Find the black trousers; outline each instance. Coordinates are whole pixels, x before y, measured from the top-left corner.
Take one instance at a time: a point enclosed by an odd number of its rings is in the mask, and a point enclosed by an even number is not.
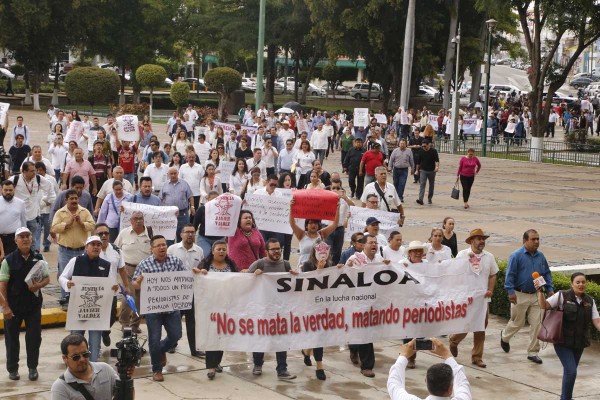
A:
[[[366,344],[350,344],[349,347],[351,353],[358,353],[361,365],[361,370],[373,370],[375,362],[375,357],[373,343],[368,343]]]
[[[460,175],[460,181],[462,186],[463,192],[463,199],[465,203],[467,203],[469,199],[472,186],[474,182],[474,176],[471,177]]]
[[[362,196],[364,185],[364,174],[363,176],[359,176],[358,171],[354,172],[356,171],[349,170],[348,173],[348,179],[350,188],[352,193],[355,193],[356,197],[356,198],[360,198]]]
[[[181,316],[183,317],[185,316],[186,329],[189,347],[192,354],[197,351],[195,337],[195,314],[193,300],[192,302],[192,308],[187,310],[181,310]],[[222,358],[222,353],[221,356]]]
[[[117,319],[116,313],[117,309],[117,297],[113,295],[113,300],[111,308],[110,323],[110,327],[112,327],[114,323]],[[111,332],[110,328],[109,330],[103,331],[103,337],[109,337]]]
[[[15,237],[14,233],[12,234],[0,234],[0,236],[4,250],[6,256],[7,255],[17,249],[17,248],[15,240]]]
[[[217,367],[220,363],[222,360],[224,353],[223,351],[207,351],[206,354],[206,366],[208,369],[212,369]]]
[[[322,362],[324,352],[323,347],[318,347],[320,348],[313,348],[313,355],[315,359],[315,361],[320,362]]]
[[[4,330],[6,350],[6,364],[8,373],[18,371],[19,366],[20,340],[19,336],[20,332],[20,328],[23,321],[25,322],[25,335],[27,359],[27,366],[31,369],[37,368],[39,359],[39,352],[42,340],[41,331],[41,307],[28,313],[20,314],[15,314],[12,319],[4,320]]]

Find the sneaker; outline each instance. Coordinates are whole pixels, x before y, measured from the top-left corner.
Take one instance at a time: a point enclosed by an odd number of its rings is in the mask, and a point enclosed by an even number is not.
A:
[[[277,375],[279,380],[291,380],[296,379],[296,375],[291,374],[286,370],[283,371],[278,373]]]
[[[109,347],[111,344],[110,332],[104,332],[102,335],[102,341],[104,345],[104,346]]]
[[[262,375],[262,367],[263,366],[255,365],[252,371],[252,374],[257,376]]]
[[[423,205],[424,204],[423,200],[417,199],[416,202],[417,203],[420,205]]]

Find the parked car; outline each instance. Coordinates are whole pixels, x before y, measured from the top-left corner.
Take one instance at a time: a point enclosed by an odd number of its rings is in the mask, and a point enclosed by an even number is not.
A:
[[[307,95],[314,96],[325,96],[326,92],[322,89],[314,85],[309,83],[307,93]],[[298,91],[299,95],[302,95],[304,91],[304,83],[298,83]]]
[[[118,67],[108,63],[98,63],[97,66],[99,68],[105,69],[109,69],[114,71],[117,73],[119,73],[119,69]]]
[[[345,95],[349,94],[350,90],[350,89],[342,85],[338,85],[335,90],[335,94],[338,95]],[[323,85],[320,87],[327,92],[325,93],[330,93],[329,84],[327,83]]]
[[[365,99],[368,97],[369,85],[368,83],[358,83],[353,86],[350,92],[351,96],[358,100]],[[371,98],[382,99],[382,90],[380,84],[373,83],[371,89]]]
[[[472,85],[472,82],[463,82],[459,90],[459,94],[461,97],[465,97],[470,94]]]
[[[587,87],[585,90],[588,95],[593,96],[600,94],[600,83],[596,82],[594,82],[587,86]]]
[[[568,84],[571,86],[575,88],[584,88],[591,84],[593,81],[591,78],[587,77],[581,77],[574,79]]]
[[[426,98],[430,102],[434,101],[437,96],[437,92],[428,87],[422,86],[420,86],[417,92],[416,96],[418,97],[422,97]]]
[[[509,65],[514,61],[510,58],[504,58],[506,59],[501,59],[496,61],[496,65]]]
[[[244,78],[243,76],[241,86],[244,91],[248,93],[252,93],[256,92],[256,82],[252,80],[249,78]]]
[[[202,91],[206,90],[206,87],[203,79],[193,78],[186,78],[181,81],[188,83],[189,87],[190,85],[190,90],[195,90],[197,86],[199,88],[197,89]],[[194,87],[194,83],[196,86],[196,87]]]
[[[514,90],[517,94],[521,94],[521,90],[515,86],[511,85],[503,84],[490,84],[489,91],[492,94],[496,94],[494,93],[499,92],[505,95],[510,95]],[[485,85],[481,85],[480,88],[480,92],[483,96],[485,89]]]

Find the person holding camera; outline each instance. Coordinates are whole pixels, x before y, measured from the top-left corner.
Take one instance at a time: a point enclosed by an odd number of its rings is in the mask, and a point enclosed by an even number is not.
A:
[[[559,291],[547,298],[545,297],[546,289],[541,280],[534,280],[539,305],[542,310],[563,307],[563,315],[562,330],[564,342],[554,344],[555,351],[563,366],[562,390],[560,399],[568,400],[572,399],[574,386],[577,375],[577,368],[584,349],[591,344],[591,325],[600,331],[600,318],[595,301],[590,295],[586,294],[586,275],[580,272],[576,272],[571,275],[571,289]]]
[[[427,389],[430,395],[427,399],[445,399],[468,400],[472,399],[469,382],[464,371],[464,367],[456,362],[449,351],[440,340],[436,338],[431,338],[432,347],[431,352],[436,355],[445,359],[444,363],[438,363],[429,367],[426,374]],[[392,400],[418,400],[419,398],[408,393],[405,388],[405,371],[409,358],[416,354],[416,338],[401,346],[399,356],[395,364],[391,367],[387,383],[388,392]]]

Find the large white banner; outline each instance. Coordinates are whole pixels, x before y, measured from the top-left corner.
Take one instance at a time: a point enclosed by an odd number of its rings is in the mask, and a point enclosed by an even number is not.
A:
[[[354,126],[361,127],[365,127],[369,125],[370,124],[369,117],[369,109],[367,108],[354,108],[353,117],[353,122]]]
[[[135,115],[124,115],[117,118],[117,126],[118,136],[120,141],[128,141],[135,142],[139,140],[138,117]]]
[[[152,227],[153,235],[162,235],[168,240],[175,240],[177,225],[177,218],[176,214],[178,210],[176,206],[154,206],[129,202],[123,202],[122,205],[124,209],[121,215],[120,228],[122,230],[131,226],[131,217],[134,211],[141,211],[144,215],[144,225]]]
[[[75,276],[71,279],[75,284],[70,289],[69,305],[67,313],[66,330],[84,330],[93,331],[110,329],[110,317],[113,298],[112,286],[117,283],[114,278],[87,277],[85,276]]]
[[[0,101],[0,125],[4,128],[6,128],[5,124],[6,118],[7,113],[10,107],[10,104],[8,103],[1,103]]]
[[[252,194],[245,197],[246,203],[243,208],[249,210],[253,213],[257,225],[262,230],[287,234],[293,233],[289,220],[290,208],[290,197],[280,197]]]
[[[379,340],[437,336],[455,333],[483,331],[486,312],[485,295],[487,280],[472,272],[467,259],[453,259],[436,265],[418,264],[408,266],[375,264],[354,268],[333,268],[294,275],[282,273],[256,275],[241,273],[210,273],[196,276],[194,285],[197,345],[199,350],[208,350],[272,352],[357,343],[371,343]]]
[[[387,237],[393,230],[400,231],[398,223],[401,214],[379,210],[375,210],[353,206],[349,207],[350,217],[345,232],[346,240],[350,240],[351,235],[357,232],[364,232],[367,218],[371,217],[375,217],[380,221],[379,230],[380,233]]]
[[[211,236],[230,237],[234,235],[237,227],[239,216],[242,205],[242,199],[238,196],[229,193],[225,193],[206,203],[205,208],[205,235]]]
[[[178,271],[176,272],[148,273],[143,275],[143,277],[140,294],[140,314],[159,313],[191,309],[192,305],[194,280],[192,271]]]
[[[467,118],[463,120],[463,133],[466,135],[475,135],[480,136],[480,128],[481,120],[476,118]],[[479,124],[479,129],[478,127]]]
[[[235,128],[235,124],[226,123],[215,121],[214,122],[215,126],[220,127],[224,130],[226,140],[230,135],[231,131],[236,130],[237,134],[240,135],[242,129],[246,130],[249,136],[254,136],[257,132],[257,127],[251,126],[247,126],[243,125],[242,124],[241,129],[237,130]]]

